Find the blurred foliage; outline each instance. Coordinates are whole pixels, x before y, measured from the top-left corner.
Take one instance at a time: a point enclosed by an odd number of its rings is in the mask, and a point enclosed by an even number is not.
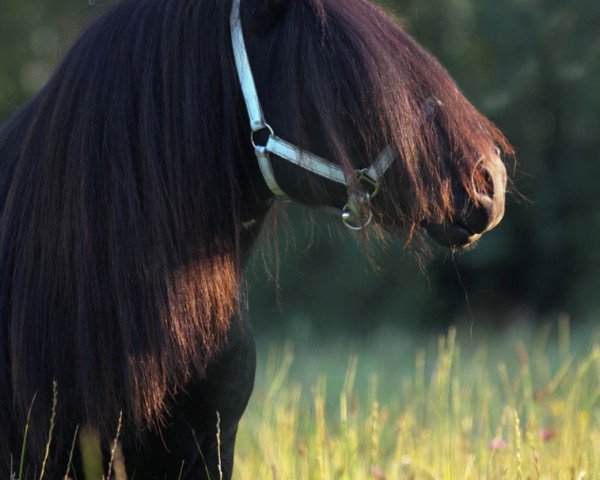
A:
[[[472,251],[458,255],[436,249],[436,258],[422,273],[414,256],[399,243],[374,254],[381,271],[374,273],[360,248],[346,233],[331,235],[329,227],[336,219],[318,217],[311,227],[298,207],[291,208],[291,236],[297,239],[279,262],[278,288],[267,278],[260,260],[252,263],[249,278],[253,316],[258,325],[302,336],[325,330],[367,330],[378,324],[397,322],[409,328],[439,328],[462,319],[468,322],[503,323],[521,318],[545,318],[567,311],[575,321],[600,316],[600,105],[600,4],[595,0],[388,0],[384,5],[397,15],[410,33],[445,65],[470,100],[502,128],[518,152],[512,176],[515,192],[509,200],[505,220]],[[0,0],[0,119],[6,119],[42,85],[79,30],[101,7],[90,7],[85,0],[19,0]]]

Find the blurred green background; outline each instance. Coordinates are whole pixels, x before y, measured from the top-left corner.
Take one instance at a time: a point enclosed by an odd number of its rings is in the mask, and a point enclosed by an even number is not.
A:
[[[252,315],[256,328],[300,339],[329,334],[363,333],[392,325],[415,331],[445,330],[450,323],[463,323],[499,327],[518,321],[539,322],[569,316],[574,323],[593,321],[600,316],[600,2],[593,0],[387,0],[385,6],[395,13],[410,33],[445,65],[471,101],[504,131],[517,150],[517,162],[511,177],[519,194],[509,198],[505,220],[472,251],[455,255],[437,248],[435,257],[422,272],[415,257],[399,243],[374,252],[380,271],[374,272],[356,242],[345,231],[339,231],[337,218],[316,216],[312,223],[300,207],[290,207],[291,232],[280,240],[284,246],[278,267],[271,261],[269,268],[272,275],[278,269],[278,286],[266,272],[259,254],[248,271]],[[0,121],[4,121],[41,87],[78,32],[103,6],[89,6],[86,0],[0,0]]]

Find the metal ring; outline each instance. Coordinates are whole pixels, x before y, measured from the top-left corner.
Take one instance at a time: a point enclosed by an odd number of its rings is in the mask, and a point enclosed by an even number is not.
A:
[[[274,136],[274,132],[272,128],[268,123],[264,123],[261,127],[252,131],[250,135],[251,142],[254,148],[259,148],[256,144],[254,139],[255,133],[265,129],[269,131],[270,135],[270,136]]]
[[[353,231],[361,231],[368,227],[371,223],[373,218],[373,214],[369,209],[369,215],[365,222],[361,225],[356,225],[351,223],[351,219],[355,213],[350,210],[347,203],[342,210],[342,220],[346,227]]]

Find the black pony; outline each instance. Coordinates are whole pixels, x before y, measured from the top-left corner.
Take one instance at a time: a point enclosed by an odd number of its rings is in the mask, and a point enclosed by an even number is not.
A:
[[[231,0],[122,0],[91,25],[73,47],[46,86],[0,130],[0,478],[9,478],[18,465],[28,419],[25,478],[39,477],[47,443],[55,381],[58,407],[44,478],[63,478],[76,427],[95,428],[105,448],[114,437],[118,417],[123,413],[122,447],[130,478],[230,478],[237,425],[252,390],[255,364],[253,338],[244,312],[241,279],[246,258],[273,203],[273,196],[261,176],[250,140],[248,118],[233,58],[229,21]],[[278,135],[343,166],[346,171],[366,167],[388,145],[398,156],[382,179],[381,191],[372,203],[374,233],[406,231],[411,235],[424,226],[439,243],[455,248],[471,244],[503,217],[506,173],[498,154],[513,152],[502,134],[469,104],[442,67],[381,10],[365,0],[241,0],[241,22],[264,113]],[[291,198],[306,205],[342,208],[348,197],[347,189],[273,156],[273,169],[279,185]]]

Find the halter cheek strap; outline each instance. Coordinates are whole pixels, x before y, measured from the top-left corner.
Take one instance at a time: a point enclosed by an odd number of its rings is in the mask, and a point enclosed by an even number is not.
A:
[[[234,58],[241,87],[250,122],[251,139],[262,175],[267,185],[276,198],[287,198],[286,194],[276,181],[269,155],[273,154],[317,175],[347,187],[349,183],[345,172],[341,167],[276,136],[264,116],[247,54],[240,17],[240,0],[233,0],[230,24]],[[361,230],[367,227],[373,218],[368,203],[380,190],[381,178],[389,168],[395,159],[395,154],[392,148],[388,146],[371,167],[355,171],[356,178],[361,188],[358,192],[349,192],[348,202],[342,211],[342,220],[349,229]],[[266,145],[258,145],[255,141],[255,133],[264,129],[270,133]]]

